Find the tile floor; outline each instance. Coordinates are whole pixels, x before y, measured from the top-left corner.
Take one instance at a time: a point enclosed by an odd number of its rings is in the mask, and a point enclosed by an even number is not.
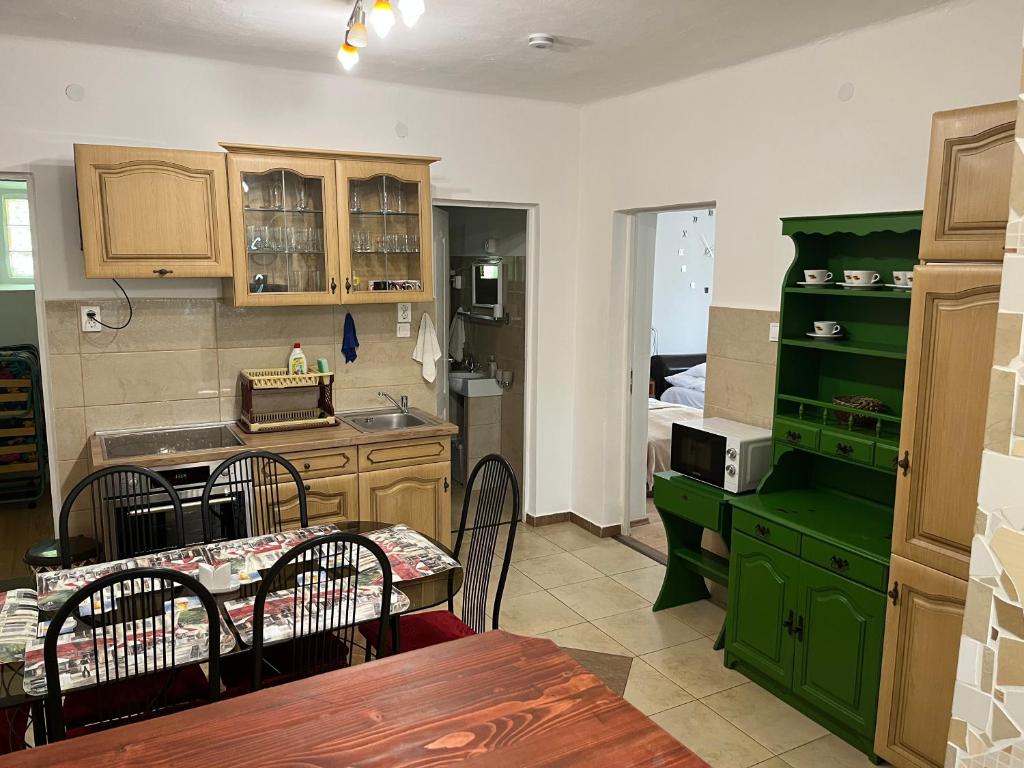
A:
[[[521,634],[548,638],[562,646],[633,657],[624,697],[716,768],[820,768],[852,768],[871,765],[865,756],[723,664],[722,653],[712,649],[724,617],[722,608],[705,601],[654,613],[650,609],[662,582],[664,567],[612,539],[599,539],[570,522],[537,528],[520,527],[501,609],[501,628]]]
[[[663,523],[654,505],[652,497],[646,500],[648,524],[631,525],[630,537],[666,555],[668,550],[666,535]]]

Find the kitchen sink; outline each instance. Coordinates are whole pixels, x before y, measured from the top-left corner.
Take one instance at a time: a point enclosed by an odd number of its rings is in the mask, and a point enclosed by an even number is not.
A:
[[[340,420],[363,432],[380,432],[427,425],[432,423],[425,419],[410,413],[379,411],[368,411],[339,416]]]
[[[173,427],[134,431],[100,433],[104,455],[109,459],[142,456],[163,455],[189,451],[204,450],[239,446],[243,444],[242,440],[224,424],[206,424],[193,426]]]

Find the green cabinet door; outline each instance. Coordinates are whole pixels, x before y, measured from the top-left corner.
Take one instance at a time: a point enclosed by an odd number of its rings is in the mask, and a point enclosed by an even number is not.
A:
[[[817,708],[861,734],[869,737],[874,733],[880,672],[885,610],[885,593],[872,590],[810,564],[801,563],[798,608],[798,628],[792,686],[795,692]]]
[[[789,626],[795,615],[797,581],[800,565],[799,559],[768,544],[734,531],[731,547],[726,647],[729,653],[758,669],[765,675],[788,686],[792,678],[793,650],[794,641]]]

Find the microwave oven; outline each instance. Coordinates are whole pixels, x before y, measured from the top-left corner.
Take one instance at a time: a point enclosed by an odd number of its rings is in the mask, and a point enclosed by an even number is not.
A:
[[[771,465],[772,436],[769,430],[721,418],[697,418],[674,423],[672,427],[671,456],[671,470],[732,493],[743,493],[755,489]]]

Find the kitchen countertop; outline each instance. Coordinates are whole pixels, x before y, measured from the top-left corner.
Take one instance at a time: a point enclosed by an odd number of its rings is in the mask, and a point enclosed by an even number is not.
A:
[[[91,470],[120,465],[155,467],[224,460],[245,450],[265,450],[277,453],[292,453],[299,451],[328,449],[450,435],[458,433],[458,426],[416,408],[411,408],[409,412],[430,422],[425,425],[378,432],[363,432],[341,421],[337,426],[256,434],[245,433],[235,422],[226,426],[243,441],[243,445],[172,453],[110,458],[104,457],[101,437],[94,433],[89,440],[89,457]]]

